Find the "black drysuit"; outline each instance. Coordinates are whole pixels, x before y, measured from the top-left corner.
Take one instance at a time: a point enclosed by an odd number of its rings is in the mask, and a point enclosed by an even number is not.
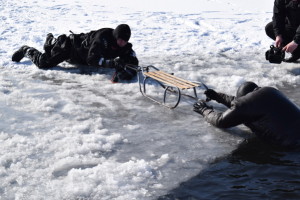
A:
[[[55,66],[64,61],[76,64],[81,64],[94,66],[103,66],[103,64],[101,65],[100,60],[104,61],[118,57],[126,64],[131,64],[138,65],[138,60],[132,48],[132,44],[127,42],[127,45],[121,48],[117,45],[116,40],[113,35],[113,29],[109,28],[103,28],[96,31],[92,31],[88,33],[72,34],[68,36],[64,35],[60,35],[55,41],[50,44],[45,43],[44,47],[45,53],[42,53],[37,50],[33,48],[29,48],[27,55],[33,62],[36,65],[40,68],[47,69]]]
[[[268,36],[274,40],[275,40],[277,35],[282,35],[284,42],[284,46],[293,40],[298,44],[300,44],[300,1],[298,0],[275,0],[273,10],[273,15],[272,22],[266,25],[266,32]]]
[[[262,87],[264,88],[259,88],[251,92],[244,96],[237,98],[220,93],[218,93],[221,98],[218,102],[225,105],[230,108],[224,112],[216,112],[211,108],[207,108],[203,113],[205,120],[217,127],[222,128],[227,128],[242,124],[246,125],[248,127],[260,138],[269,143],[286,147],[298,147],[300,144],[300,109],[280,92],[276,89],[271,87]]]

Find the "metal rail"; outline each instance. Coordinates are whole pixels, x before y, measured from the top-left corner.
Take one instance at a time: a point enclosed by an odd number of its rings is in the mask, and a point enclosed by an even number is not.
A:
[[[195,100],[199,100],[196,88],[201,88],[208,89],[208,88],[203,82],[188,81],[165,72],[160,70],[157,68],[151,65],[146,67],[127,65],[126,67],[136,70],[138,74],[137,75],[139,87],[141,94],[151,100],[159,104],[169,108],[172,109],[176,108],[179,104],[181,100],[181,96],[185,96],[191,98]],[[147,81],[150,80],[150,79],[156,81],[160,86],[164,88],[164,93],[163,102],[161,102],[154,98],[148,95],[147,94],[146,89]],[[166,104],[167,94],[169,92],[170,92],[177,95],[176,100],[174,105],[172,106]],[[192,87],[194,94],[194,96],[182,93],[181,91],[187,89],[191,89]],[[140,73],[142,76],[143,80],[141,80]]]

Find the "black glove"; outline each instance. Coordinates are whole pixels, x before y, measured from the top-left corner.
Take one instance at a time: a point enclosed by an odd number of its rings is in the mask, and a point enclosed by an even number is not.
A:
[[[108,68],[113,68],[118,69],[123,67],[124,65],[124,64],[120,58],[116,58],[114,59],[108,59],[103,62],[102,66]]]
[[[213,109],[213,108],[212,106],[208,106],[205,102],[204,100],[199,100],[198,102],[194,104],[194,108],[193,110],[198,113],[202,115],[203,116],[204,116],[203,114],[205,110],[209,109]]]
[[[123,60],[119,58],[115,58],[112,62],[113,62],[113,68],[117,69],[124,68],[125,64]]]
[[[215,91],[212,89],[208,89],[203,93],[206,95],[207,99],[206,98],[207,101],[212,100],[218,101],[220,98],[219,94]]]
[[[135,77],[137,73],[137,69],[133,67],[128,67],[123,59],[118,58],[114,59],[115,67],[115,69],[116,71],[111,80],[112,80],[113,83],[119,82],[119,80],[130,80]]]

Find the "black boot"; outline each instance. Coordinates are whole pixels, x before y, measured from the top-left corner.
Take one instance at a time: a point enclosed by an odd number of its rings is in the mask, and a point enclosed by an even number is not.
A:
[[[20,62],[25,56],[26,55],[26,51],[31,47],[25,45],[23,46],[15,52],[14,53],[12,56],[12,61],[16,62]]]
[[[300,57],[300,49],[298,46],[297,50],[296,48],[292,54],[292,56],[284,60],[286,62],[293,63],[291,62],[296,62]]]
[[[296,62],[300,57],[300,55],[293,55],[292,53],[292,56],[284,60],[285,62],[292,63]]]
[[[53,35],[52,33],[48,33],[46,39],[46,40],[43,47],[45,52],[48,56],[51,56],[51,51],[54,45],[56,40]]]

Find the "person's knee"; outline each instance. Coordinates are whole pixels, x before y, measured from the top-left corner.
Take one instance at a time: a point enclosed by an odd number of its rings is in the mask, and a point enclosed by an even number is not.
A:
[[[53,64],[52,65],[47,54],[45,53],[43,54],[41,54],[39,58],[37,63],[36,64],[38,68],[43,69],[48,69],[54,67]]]
[[[265,31],[267,36],[268,36],[274,40],[276,39],[273,27],[273,23],[271,22],[269,23],[265,26]]]

